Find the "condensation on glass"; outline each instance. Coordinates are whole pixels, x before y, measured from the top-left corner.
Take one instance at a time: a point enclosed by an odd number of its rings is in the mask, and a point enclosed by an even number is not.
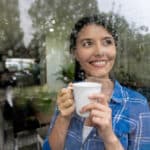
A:
[[[149,77],[150,69],[150,22],[149,7],[150,3],[149,0],[142,1],[132,0],[124,0],[120,1],[114,0],[60,0],[29,0],[31,1],[23,0],[0,0],[0,89],[1,93],[0,98],[1,102],[5,99],[6,89],[9,87],[13,88],[14,92],[19,99],[17,102],[20,105],[26,104],[25,99],[30,102],[36,100],[35,106],[39,109],[46,110],[52,104],[48,102],[55,100],[56,91],[72,80],[74,73],[74,62],[71,58],[68,48],[68,37],[74,23],[82,16],[100,13],[105,13],[110,15],[117,26],[118,35],[119,39],[117,51],[118,55],[113,74],[122,84],[134,88],[146,96],[150,101],[150,75]],[[45,101],[45,103],[41,103],[42,97]],[[63,74],[65,70],[67,74]]]

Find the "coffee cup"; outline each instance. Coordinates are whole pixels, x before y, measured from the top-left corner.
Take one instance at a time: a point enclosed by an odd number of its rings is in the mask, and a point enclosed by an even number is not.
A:
[[[81,113],[80,112],[83,106],[87,105],[88,104],[93,102],[89,99],[89,96],[93,94],[100,93],[101,91],[101,86],[103,86],[99,83],[93,82],[76,82],[78,83],[74,83],[73,86],[73,92],[75,103],[76,113],[80,116],[86,118],[89,116],[89,112]]]

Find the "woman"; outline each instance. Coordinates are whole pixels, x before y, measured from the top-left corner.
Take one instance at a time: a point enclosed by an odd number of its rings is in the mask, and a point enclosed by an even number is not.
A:
[[[142,95],[119,84],[119,82],[110,78],[110,73],[113,67],[116,57],[117,49],[116,51],[117,39],[117,35],[114,29],[112,22],[103,15],[95,16],[85,17],[79,20],[75,25],[70,37],[70,49],[75,58],[75,59],[82,69],[84,76],[83,76],[85,80],[96,81],[102,83],[102,93],[90,95],[89,99],[99,101],[96,103],[94,102],[83,107],[81,111],[82,113],[90,111],[90,116],[85,119],[79,116],[75,112],[75,106],[72,91],[72,86],[70,83],[67,88],[63,88],[59,93],[57,99],[57,103],[58,107],[51,122],[50,131],[48,139],[49,145],[44,149],[61,150],[65,149],[68,150],[104,150],[146,150],[150,144],[150,131],[148,128],[148,124],[150,124],[150,116],[147,101]]]

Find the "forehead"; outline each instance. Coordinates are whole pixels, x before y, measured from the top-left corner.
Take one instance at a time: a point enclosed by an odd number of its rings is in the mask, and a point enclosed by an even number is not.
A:
[[[88,37],[92,37],[95,36],[93,37],[100,36],[107,36],[112,37],[111,33],[108,32],[106,28],[105,28],[101,25],[93,24],[90,24],[86,25],[82,28],[78,34],[78,38]]]

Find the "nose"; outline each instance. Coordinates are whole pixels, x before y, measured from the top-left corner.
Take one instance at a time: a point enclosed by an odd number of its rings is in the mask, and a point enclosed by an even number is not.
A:
[[[94,53],[95,51],[95,56],[100,56],[104,55],[104,49],[105,49],[100,42],[97,42],[95,46],[95,50]]]

